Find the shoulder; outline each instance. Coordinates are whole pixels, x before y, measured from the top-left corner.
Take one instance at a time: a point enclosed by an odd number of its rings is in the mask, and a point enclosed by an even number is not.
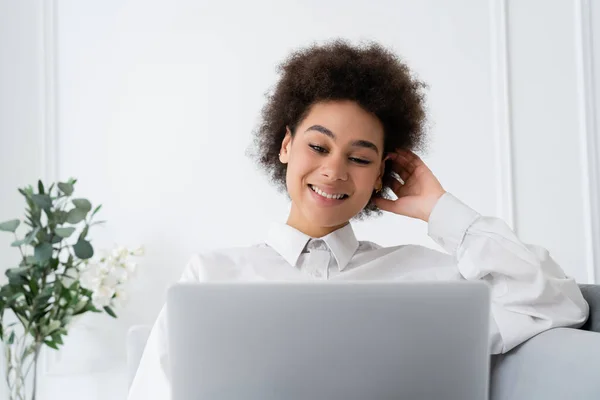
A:
[[[194,253],[190,258],[185,267],[181,280],[184,281],[202,281],[224,279],[230,279],[238,274],[243,267],[249,264],[253,264],[262,260],[266,261],[273,256],[273,250],[263,243],[249,246],[224,248],[216,249],[209,251]]]
[[[366,253],[375,252],[378,257],[387,256],[397,256],[404,259],[418,260],[422,260],[426,262],[439,263],[454,263],[454,259],[453,256],[445,252],[436,250],[426,246],[414,244],[408,244],[385,247],[370,241],[360,241],[357,253]]]

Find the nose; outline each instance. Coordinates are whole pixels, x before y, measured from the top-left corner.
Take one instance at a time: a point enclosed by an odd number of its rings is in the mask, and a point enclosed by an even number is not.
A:
[[[322,175],[327,178],[331,181],[335,181],[339,180],[346,181],[348,178],[348,174],[347,165],[345,157],[331,155],[325,158],[322,165],[321,172]]]

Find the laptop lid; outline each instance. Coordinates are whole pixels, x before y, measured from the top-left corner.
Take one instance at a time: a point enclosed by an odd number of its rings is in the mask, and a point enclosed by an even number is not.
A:
[[[483,282],[326,282],[178,283],[169,288],[167,299],[168,340],[173,400],[208,399],[242,399],[246,400],[295,399],[440,399],[477,400],[487,399],[489,370],[489,287]]]

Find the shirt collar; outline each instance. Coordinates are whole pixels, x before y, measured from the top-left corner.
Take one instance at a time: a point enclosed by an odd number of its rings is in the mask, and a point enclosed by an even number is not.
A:
[[[276,251],[292,266],[296,266],[299,258],[308,241],[313,238],[286,224],[280,223],[275,223],[270,229],[265,243]],[[333,254],[341,271],[345,269],[357,249],[359,245],[350,222],[343,227],[323,237],[319,238],[325,242]]]

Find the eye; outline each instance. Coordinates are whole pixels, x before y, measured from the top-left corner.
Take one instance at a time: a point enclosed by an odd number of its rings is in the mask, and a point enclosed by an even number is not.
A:
[[[358,164],[365,165],[367,165],[371,163],[371,161],[358,158],[352,158],[351,156],[350,160]]]
[[[320,146],[316,145],[314,145],[310,144],[309,147],[315,151],[319,153],[326,153],[327,151],[326,149]]]

